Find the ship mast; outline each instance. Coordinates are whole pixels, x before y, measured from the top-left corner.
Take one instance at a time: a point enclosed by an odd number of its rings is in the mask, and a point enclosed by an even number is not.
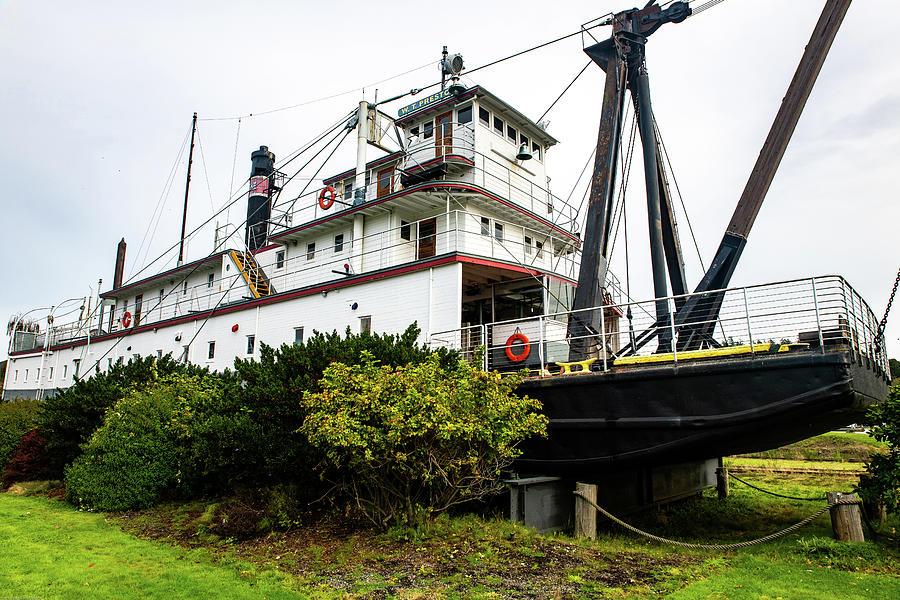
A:
[[[197,113],[194,111],[192,120],[191,141],[190,143],[189,158],[187,170],[183,214],[178,261],[176,265],[180,266],[183,264],[184,246],[186,226],[188,200],[191,175],[192,157],[193,153],[197,119]]]

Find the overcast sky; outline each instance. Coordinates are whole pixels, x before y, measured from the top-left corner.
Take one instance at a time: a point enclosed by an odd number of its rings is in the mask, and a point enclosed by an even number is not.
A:
[[[265,143],[280,159],[314,137],[365,97],[383,98],[435,82],[441,45],[464,55],[468,69],[577,30],[581,24],[629,5],[620,1],[433,3],[285,2],[32,2],[0,0],[0,184],[3,190],[3,256],[0,316],[52,305],[111,285],[117,241],[128,241],[127,276],[178,241],[186,159],[179,161],[170,187],[166,185],[196,110],[202,119],[258,114],[240,119],[200,120],[187,226],[191,230],[228,201],[233,169],[235,185],[247,179],[250,151]],[[833,273],[844,275],[881,317],[900,261],[900,207],[895,189],[900,140],[900,44],[894,23],[895,1],[867,0],[852,4],[754,227],[732,283],[739,285]],[[652,37],[647,51],[654,110],[706,264],[714,253],[825,0],[728,0],[683,23],[666,25]],[[464,82],[481,84],[536,120],[587,62],[579,36],[474,74]],[[567,197],[596,141],[604,74],[592,65],[548,116],[550,133],[561,141],[547,156],[554,194]],[[650,290],[645,230],[629,230],[634,295]],[[201,258],[213,249],[209,228],[190,240],[187,259]],[[887,338],[890,356],[900,357],[900,307],[895,307]],[[701,269],[681,223],[690,283],[696,285]],[[349,143],[321,175],[333,174],[354,165]],[[242,220],[247,207],[240,201],[230,213],[231,221]],[[636,223],[645,200],[636,195],[630,201]],[[147,228],[159,202],[159,225]],[[258,115],[269,110],[300,104],[304,106]],[[387,107],[393,114],[406,100]]]

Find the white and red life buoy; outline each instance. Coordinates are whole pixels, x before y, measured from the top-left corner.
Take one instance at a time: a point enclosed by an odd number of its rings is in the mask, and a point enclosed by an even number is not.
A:
[[[126,328],[130,326],[132,321],[132,317],[131,313],[126,311],[123,315],[122,320],[122,325]]]
[[[318,197],[318,201],[319,205],[323,210],[327,210],[334,204],[336,196],[336,192],[334,188],[330,186],[325,186],[321,191]]]
[[[525,335],[520,332],[516,332],[507,339],[505,349],[506,356],[510,361],[518,363],[523,361],[528,358],[531,350],[530,340]],[[514,345],[521,345],[524,349],[522,352],[518,354],[513,351]]]

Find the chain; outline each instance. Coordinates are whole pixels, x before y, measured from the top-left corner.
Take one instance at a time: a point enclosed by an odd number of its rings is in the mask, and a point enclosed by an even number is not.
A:
[[[899,270],[892,289],[884,316],[879,324],[875,338],[875,355],[877,356],[880,352],[882,344],[884,340],[884,333],[886,326],[888,316],[897,291],[900,284],[900,268]]]
[[[757,544],[774,540],[797,530],[813,521],[834,506],[843,505],[862,504],[859,499],[839,499],[832,503],[827,504],[808,517],[782,530],[760,538],[732,544],[694,544],[660,537],[641,530],[621,520],[610,513],[585,496],[582,492],[576,490],[574,494],[583,499],[586,503],[611,520],[632,532],[658,542],[686,548],[714,550],[729,550],[747,547]]]

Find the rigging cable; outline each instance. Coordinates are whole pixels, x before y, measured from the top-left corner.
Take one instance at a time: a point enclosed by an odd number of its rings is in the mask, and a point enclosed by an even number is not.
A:
[[[238,153],[238,147],[240,136],[240,131],[242,119],[240,117],[237,121],[236,134],[233,162],[230,182],[228,190],[228,195],[229,199],[235,192],[234,187],[234,178]],[[230,222],[230,208],[226,210],[225,221],[226,223]]]
[[[198,147],[204,172],[211,210],[215,211],[215,209],[208,172],[205,160],[205,155],[203,151],[199,126],[196,130],[197,136]]]
[[[148,235],[150,235],[150,242],[148,243],[147,250],[149,253],[149,246],[155,234],[156,228],[154,221],[155,219],[158,226],[158,219],[161,218],[164,200],[167,199],[174,181],[174,176],[190,135],[190,131],[188,131],[183,139],[181,146],[171,167],[156,205],[153,211],[135,257],[135,260],[132,266],[132,271],[140,262],[140,257],[144,247]],[[159,210],[159,216],[156,215]]]
[[[575,77],[565,88],[553,102],[535,122],[536,123],[540,123],[544,118],[563,96],[572,86],[578,79],[587,69],[592,63],[592,61],[588,61]]]

